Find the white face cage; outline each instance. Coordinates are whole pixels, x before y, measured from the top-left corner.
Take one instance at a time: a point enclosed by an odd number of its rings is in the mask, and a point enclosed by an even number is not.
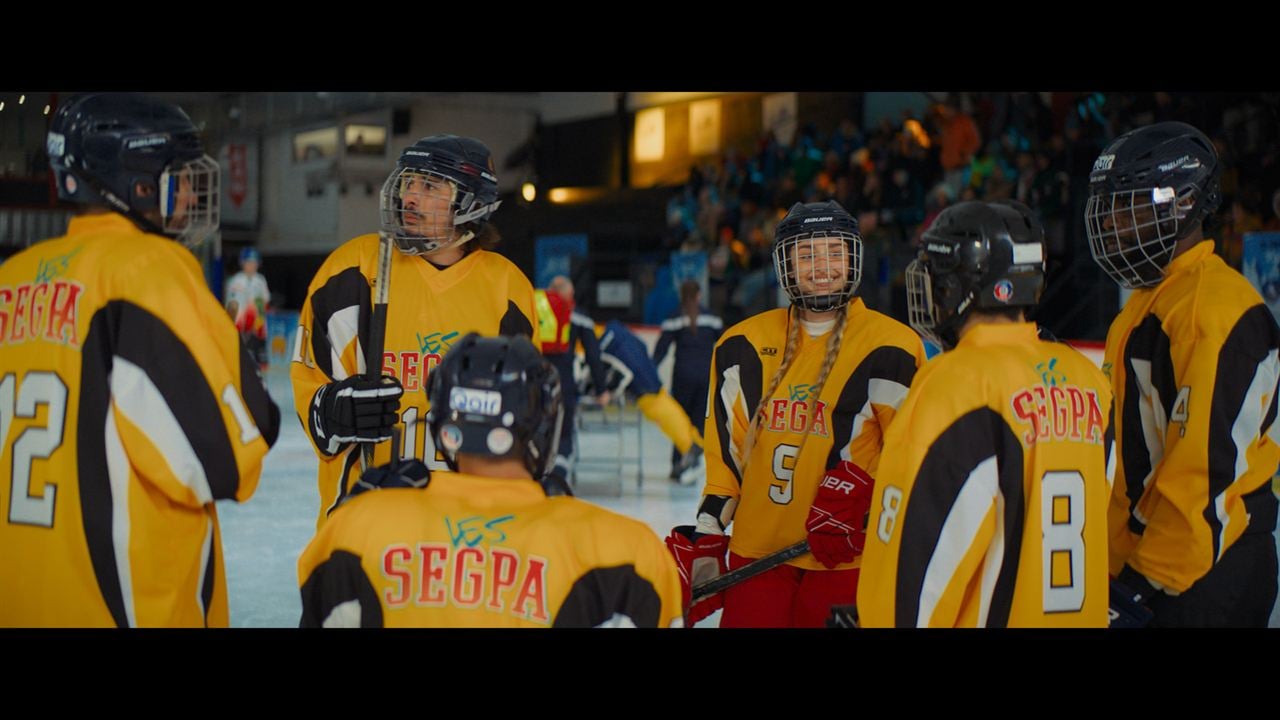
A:
[[[402,167],[393,171],[384,184],[380,198],[380,218],[383,231],[391,233],[399,250],[407,255],[420,255],[463,244],[475,237],[472,231],[457,232],[456,228],[466,223],[485,218],[498,208],[499,202],[476,208],[474,193],[462,191],[453,180],[442,174],[418,168]]]
[[[1161,281],[1176,245],[1181,224],[1194,202],[1194,188],[1190,188],[1180,197],[1169,186],[1091,195],[1088,199],[1085,210],[1086,232],[1094,260],[1121,286],[1131,289],[1154,286]]]
[[[818,231],[789,237],[778,243],[774,250],[775,269],[780,283],[792,303],[813,311],[822,312],[838,309],[847,305],[860,283],[862,266],[862,240],[857,234],[834,231]]]
[[[921,260],[916,259],[909,264],[905,272],[905,279],[907,295],[909,325],[919,334],[940,348],[946,347],[937,332],[938,325],[932,295],[932,282],[928,267]]]
[[[192,248],[197,247],[217,231],[220,221],[220,170],[217,162],[206,154],[199,158],[175,167],[166,168],[159,178],[159,198],[163,232]]]

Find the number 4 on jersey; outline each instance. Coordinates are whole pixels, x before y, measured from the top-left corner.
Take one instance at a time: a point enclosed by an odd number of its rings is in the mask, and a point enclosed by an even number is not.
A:
[[[1183,386],[1176,397],[1169,419],[1170,422],[1176,422],[1184,424],[1180,431],[1180,436],[1185,436],[1186,429],[1185,425],[1188,419],[1189,396],[1191,389],[1189,386]]]

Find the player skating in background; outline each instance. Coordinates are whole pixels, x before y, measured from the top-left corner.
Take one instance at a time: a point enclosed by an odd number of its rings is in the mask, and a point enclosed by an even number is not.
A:
[[[267,335],[266,314],[270,299],[270,294],[266,280],[258,271],[261,264],[261,256],[255,248],[247,247],[240,252],[239,261],[241,269],[228,281],[224,297],[225,305],[248,348],[263,369],[267,367],[266,339]]]

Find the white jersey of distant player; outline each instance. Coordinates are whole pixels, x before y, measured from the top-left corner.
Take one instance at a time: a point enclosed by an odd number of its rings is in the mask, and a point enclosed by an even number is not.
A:
[[[226,302],[228,306],[234,301],[238,310],[254,305],[257,300],[261,300],[264,309],[269,300],[269,290],[264,276],[257,272],[251,277],[242,272],[237,272],[228,283],[226,294]]]

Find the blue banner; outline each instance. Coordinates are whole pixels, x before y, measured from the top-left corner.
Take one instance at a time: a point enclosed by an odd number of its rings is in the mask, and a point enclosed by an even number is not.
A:
[[[1280,321],[1280,232],[1250,232],[1243,235],[1243,275],[1259,292],[1279,323]]]
[[[292,359],[293,348],[299,320],[299,313],[294,311],[281,311],[273,310],[266,313],[267,342],[268,358],[271,363],[287,363]]]
[[[702,250],[694,252],[680,252],[672,253],[670,257],[671,279],[673,289],[678,295],[680,286],[688,279],[693,279],[699,283],[705,305],[708,295],[708,254]]]
[[[568,234],[566,235],[543,235],[535,238],[535,271],[534,284],[535,288],[546,288],[554,277],[558,275],[570,276],[571,258],[575,256],[585,258],[588,253],[587,234]]]

